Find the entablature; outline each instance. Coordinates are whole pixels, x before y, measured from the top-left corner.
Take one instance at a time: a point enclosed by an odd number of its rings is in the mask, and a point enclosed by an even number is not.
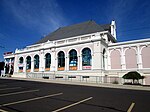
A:
[[[102,31],[104,32],[98,32],[84,35],[76,36],[77,37],[72,37],[64,39],[52,41],[48,41],[44,43],[32,45],[30,46],[25,47],[27,48],[21,49],[16,49],[15,52],[17,54],[28,52],[36,51],[45,49],[56,48],[58,47],[71,45],[76,44],[81,44],[87,42],[85,43],[90,42],[97,41],[102,39],[102,37],[103,39],[102,34],[106,36],[110,35],[108,33],[110,32],[106,31]]]

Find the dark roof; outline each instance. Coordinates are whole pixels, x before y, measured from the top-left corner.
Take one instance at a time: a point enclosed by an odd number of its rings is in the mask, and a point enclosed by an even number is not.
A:
[[[49,41],[47,40],[52,41],[62,39],[63,39],[76,36],[87,34],[98,32],[102,31],[106,31],[110,25],[102,25],[102,26],[96,23],[94,22],[96,21],[91,20],[89,21],[88,21],[81,23],[69,26],[63,27],[58,28],[57,30],[49,34],[34,44],[36,44],[43,43]]]
[[[103,24],[105,25],[101,25],[104,29],[106,31],[110,30],[110,24]]]

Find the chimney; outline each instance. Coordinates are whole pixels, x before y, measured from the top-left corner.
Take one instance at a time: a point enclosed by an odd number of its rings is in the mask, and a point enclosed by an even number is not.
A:
[[[117,41],[116,34],[116,24],[114,20],[111,22],[111,34]]]

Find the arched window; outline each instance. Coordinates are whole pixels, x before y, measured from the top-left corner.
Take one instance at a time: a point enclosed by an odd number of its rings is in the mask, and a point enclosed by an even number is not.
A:
[[[50,70],[51,62],[51,57],[50,53],[47,53],[45,56],[45,70],[48,71]]]
[[[65,55],[63,51],[60,51],[58,54],[58,70],[60,71],[65,70]]]
[[[136,51],[132,48],[128,49],[127,49],[125,53],[126,67],[128,69],[137,68],[137,64]]]
[[[103,53],[102,57],[103,61],[102,59],[103,65],[103,69],[105,69],[105,65],[106,63],[105,64],[106,60],[105,62],[106,58],[105,60],[106,55],[105,57],[106,53],[105,49],[103,49]]]
[[[39,55],[35,55],[34,58],[34,70],[35,72],[39,71]]]
[[[19,63],[22,64],[23,62],[23,57],[20,57],[19,59]]]
[[[142,60],[143,68],[150,68],[150,58],[149,60],[150,56],[150,47],[146,46],[148,47],[144,47],[142,50]]]
[[[78,64],[77,54],[76,50],[72,49],[69,53],[69,70],[77,70],[77,62]]]
[[[18,64],[19,68],[19,72],[23,72],[23,57],[20,57],[19,60],[19,66]]]
[[[92,60],[91,51],[89,48],[84,48],[82,51],[82,69],[91,69],[92,63],[91,65]]]
[[[120,52],[117,50],[113,50],[111,53],[110,57],[111,59],[111,69],[121,69],[121,61]]]
[[[26,71],[29,72],[31,71],[31,57],[29,55],[26,59]]]

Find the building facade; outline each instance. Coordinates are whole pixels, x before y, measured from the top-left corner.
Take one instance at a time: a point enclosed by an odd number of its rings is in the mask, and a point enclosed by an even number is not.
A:
[[[90,77],[95,76],[114,77],[116,80],[116,77],[122,77],[126,73],[130,71],[138,71],[141,75],[145,76],[143,84],[150,84],[150,63],[149,59],[150,55],[150,39],[137,40],[133,41],[123,42],[117,42],[116,33],[116,26],[115,21],[112,21],[111,24],[101,25],[98,24],[93,21],[89,21],[82,23],[60,28],[53,32],[48,35],[33,45],[27,46],[23,49],[16,49],[14,53],[4,55],[5,60],[6,64],[14,62],[13,69],[14,67],[13,77],[27,77],[31,74],[36,73],[41,73],[53,75],[57,75],[66,76],[64,75],[73,76],[88,76]]]

